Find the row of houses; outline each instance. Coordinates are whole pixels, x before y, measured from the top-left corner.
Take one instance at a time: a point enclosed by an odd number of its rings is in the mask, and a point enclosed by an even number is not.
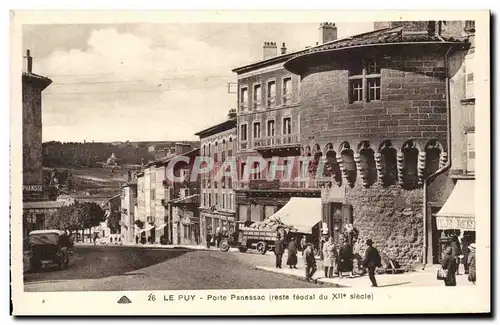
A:
[[[238,81],[237,109],[230,112],[227,120],[199,132],[200,148],[182,154],[189,160],[174,165],[173,172],[182,181],[172,182],[166,176],[168,163],[178,156],[152,162],[124,186],[122,198],[122,232],[131,241],[201,244],[210,232],[235,229],[238,222],[259,221],[283,211],[282,216],[308,226],[312,237],[322,233],[337,237],[346,224],[354,224],[361,234],[355,250],[363,249],[365,239],[372,238],[380,249],[403,264],[435,263],[439,260],[441,238],[455,233],[475,240],[474,185],[475,162],[474,21],[375,22],[373,31],[341,39],[337,39],[337,27],[332,23],[321,23],[319,43],[299,51],[288,52],[284,42],[279,52],[276,42],[264,42],[262,60],[233,69]],[[189,180],[197,156],[211,158],[214,164],[210,171]],[[233,156],[236,163],[234,177],[216,177],[224,162]]]

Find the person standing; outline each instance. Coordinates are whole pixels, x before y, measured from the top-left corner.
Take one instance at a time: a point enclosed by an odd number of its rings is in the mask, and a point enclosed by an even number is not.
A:
[[[137,234],[135,238],[136,244],[137,246],[139,242],[139,237]]]
[[[375,271],[377,267],[381,266],[381,258],[379,253],[377,249],[373,247],[373,242],[370,238],[366,242],[367,248],[365,252],[365,257],[363,263],[364,267],[368,269],[369,278],[372,284],[372,287],[378,287],[378,285],[375,276]]]
[[[353,259],[354,257],[352,245],[350,244],[348,239],[345,236],[342,241],[341,246],[339,250],[339,262],[338,267],[339,277],[342,277],[343,272],[348,272],[350,277],[353,277]]]
[[[284,242],[279,233],[278,232],[277,238],[275,242],[274,250],[276,262],[276,268],[282,268],[282,258],[284,251]]]
[[[325,278],[329,278],[333,277],[333,272],[337,264],[338,256],[337,250],[334,242],[334,238],[330,236],[327,242],[323,244],[323,265],[325,274]]]
[[[93,243],[95,247],[96,244],[98,235],[95,231],[93,235]]]
[[[469,251],[467,263],[468,271],[468,280],[474,284],[475,286],[476,278],[476,245],[473,243],[468,246]]]
[[[288,250],[287,264],[289,267],[290,268],[297,268],[297,266],[296,266],[298,261],[297,256],[297,252],[298,252],[296,240],[293,236],[288,243],[287,252]]]
[[[307,241],[305,236],[303,236],[300,242],[301,252],[302,250],[302,256],[304,256],[304,252],[307,247]]]
[[[452,246],[448,246],[445,251],[442,263],[442,269],[448,271],[444,280],[445,286],[456,286],[456,272],[458,267],[457,262],[457,260],[453,253],[453,249]]]
[[[305,271],[306,279],[308,282],[312,280],[312,276],[313,276],[317,269],[316,265],[315,254],[314,250],[313,245],[311,242],[307,242],[305,250],[304,248],[304,260],[306,267],[305,266]]]
[[[216,229],[215,240],[215,244],[218,249],[220,242],[222,236],[221,229],[222,228],[218,227]]]
[[[210,232],[207,232],[206,239],[206,248],[208,249],[210,248],[210,244],[211,242],[212,236]]]
[[[460,264],[460,255],[462,254],[460,241],[459,240],[456,234],[454,234],[451,239],[451,243],[452,255],[455,260],[456,268],[455,273],[456,271],[456,275],[459,275],[459,267],[458,267]]]
[[[470,237],[467,233],[463,235],[462,241],[462,245],[461,250],[462,248],[462,253],[463,257],[461,263],[463,264],[464,268],[464,273],[467,274],[469,273],[469,269],[468,256],[470,252],[469,246],[471,243]]]

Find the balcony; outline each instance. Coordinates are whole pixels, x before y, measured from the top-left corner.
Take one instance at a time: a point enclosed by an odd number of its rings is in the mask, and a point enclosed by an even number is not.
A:
[[[240,180],[238,183],[238,190],[257,190],[266,191],[271,190],[275,191],[284,190],[316,190],[327,185],[328,182],[321,180],[310,179],[282,180],[268,180],[264,179],[258,180],[250,180],[246,181]]]
[[[254,139],[253,144],[253,148],[258,150],[263,149],[263,150],[268,149],[280,147],[291,147],[300,146],[300,136],[297,132],[297,134],[288,134],[284,135],[274,136],[263,137],[258,139]]]
[[[276,97],[274,96],[270,96],[272,97],[268,97],[267,102],[267,108],[275,108],[276,106]]]
[[[292,94],[290,93],[291,94],[286,94],[282,96],[282,101],[283,105],[288,105],[292,103]]]
[[[253,103],[253,110],[257,110],[261,109],[261,101],[259,100],[254,100]]]
[[[239,106],[240,108],[240,112],[242,112],[247,111],[248,107],[248,102],[242,102],[242,104],[241,102]]]

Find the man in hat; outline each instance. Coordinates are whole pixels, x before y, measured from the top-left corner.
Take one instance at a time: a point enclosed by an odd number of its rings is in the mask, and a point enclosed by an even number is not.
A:
[[[378,285],[376,281],[375,275],[375,271],[377,267],[381,266],[381,258],[377,249],[373,247],[373,242],[370,238],[366,242],[367,248],[365,252],[365,257],[363,263],[364,267],[368,269],[369,278],[371,282],[373,287],[377,287]]]
[[[304,250],[304,255],[305,269],[306,281],[311,281],[313,276],[317,269],[314,250],[313,245],[310,241],[308,241]]]
[[[469,274],[468,275],[468,280],[474,284],[475,284],[476,280],[476,245],[477,244],[473,243],[469,245],[469,251],[467,263],[468,267]]]

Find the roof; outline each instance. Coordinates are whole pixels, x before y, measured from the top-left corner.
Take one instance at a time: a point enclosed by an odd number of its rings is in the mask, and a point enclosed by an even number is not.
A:
[[[46,77],[32,73],[24,72],[23,71],[22,76],[23,82],[32,82],[38,84],[42,90],[49,86],[52,82],[52,80]]]
[[[50,229],[46,230],[35,230],[30,232],[29,235],[39,234],[43,234],[56,233],[60,235],[63,235],[64,233],[63,231],[55,229]]]
[[[215,134],[229,130],[236,127],[237,123],[237,119],[233,118],[225,121],[218,124],[205,129],[196,133],[194,134],[201,137],[199,138],[204,138]]]
[[[465,44],[463,39],[450,37],[446,38],[434,34],[430,34],[426,32],[405,32],[403,27],[391,28],[381,29],[365,33],[354,35],[353,36],[322,44],[318,46],[310,48],[295,54],[290,60],[285,63],[285,68],[294,73],[296,63],[300,58],[313,55],[317,53],[321,53],[354,48],[393,44],[427,44],[431,43],[438,44]]]
[[[198,200],[200,195],[199,194],[195,194],[187,197],[175,199],[170,201],[171,203],[176,204],[196,204],[200,201]]]
[[[195,156],[199,154],[200,148],[196,148],[182,154],[171,157],[164,157],[154,161],[147,164],[146,167],[149,167],[155,165],[160,165],[168,163],[169,161],[174,159],[178,157],[185,156],[192,157],[190,156]]]
[[[62,201],[33,201],[31,202],[23,202],[23,209],[55,209],[60,208],[66,204]]]

